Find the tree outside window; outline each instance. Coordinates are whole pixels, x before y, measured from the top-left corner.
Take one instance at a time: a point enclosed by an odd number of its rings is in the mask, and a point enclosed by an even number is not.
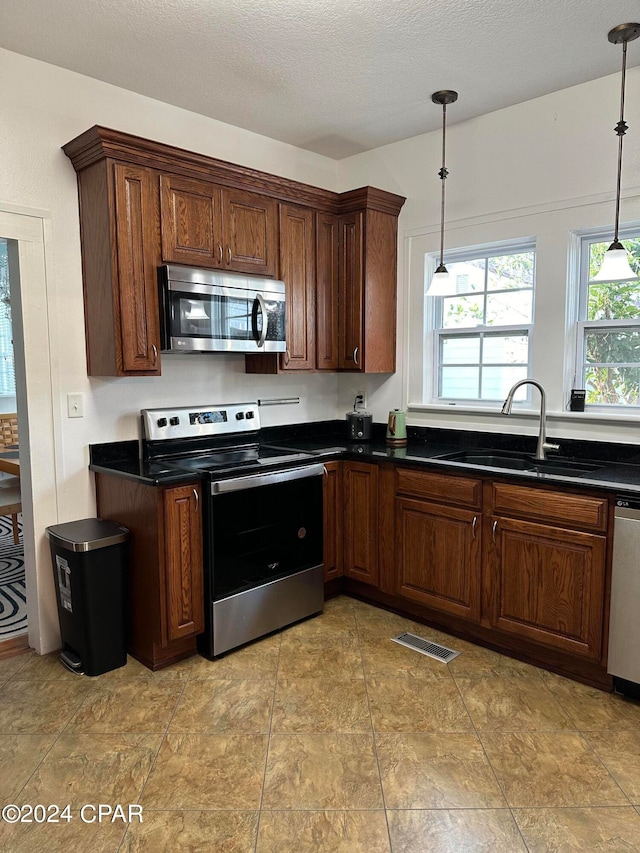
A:
[[[596,282],[592,280],[599,270],[610,241],[599,242],[587,237],[583,239],[579,334],[579,363],[578,374],[586,391],[586,404],[614,406],[640,406],[640,279],[618,282]],[[635,273],[640,275],[640,235],[621,240],[629,255],[630,264]]]

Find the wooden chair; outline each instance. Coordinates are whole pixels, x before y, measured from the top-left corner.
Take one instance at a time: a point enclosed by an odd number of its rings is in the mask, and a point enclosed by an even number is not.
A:
[[[12,519],[12,527],[14,544],[18,545],[20,541],[18,519],[18,515],[22,510],[21,502],[20,477],[9,477],[4,479],[0,480],[0,517],[10,515]]]

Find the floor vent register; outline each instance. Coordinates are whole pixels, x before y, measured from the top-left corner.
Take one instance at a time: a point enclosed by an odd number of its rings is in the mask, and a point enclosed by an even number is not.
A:
[[[438,660],[448,663],[459,655],[460,653],[410,633],[405,632],[391,639],[395,642]]]

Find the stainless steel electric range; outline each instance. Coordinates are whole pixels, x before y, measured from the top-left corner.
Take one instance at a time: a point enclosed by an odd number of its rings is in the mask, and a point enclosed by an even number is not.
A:
[[[259,445],[260,420],[257,402],[142,410],[144,456],[167,468],[188,471],[203,480],[203,534],[205,609],[205,632],[197,639],[200,653],[211,658],[323,610],[323,515],[322,492],[324,467],[309,454]]]

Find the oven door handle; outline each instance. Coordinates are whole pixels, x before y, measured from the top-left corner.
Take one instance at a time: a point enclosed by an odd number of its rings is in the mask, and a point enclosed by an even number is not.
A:
[[[211,482],[211,494],[213,495],[259,487],[261,486],[282,483],[305,478],[322,475],[326,472],[322,462],[301,467],[293,468],[266,473],[233,478]]]

